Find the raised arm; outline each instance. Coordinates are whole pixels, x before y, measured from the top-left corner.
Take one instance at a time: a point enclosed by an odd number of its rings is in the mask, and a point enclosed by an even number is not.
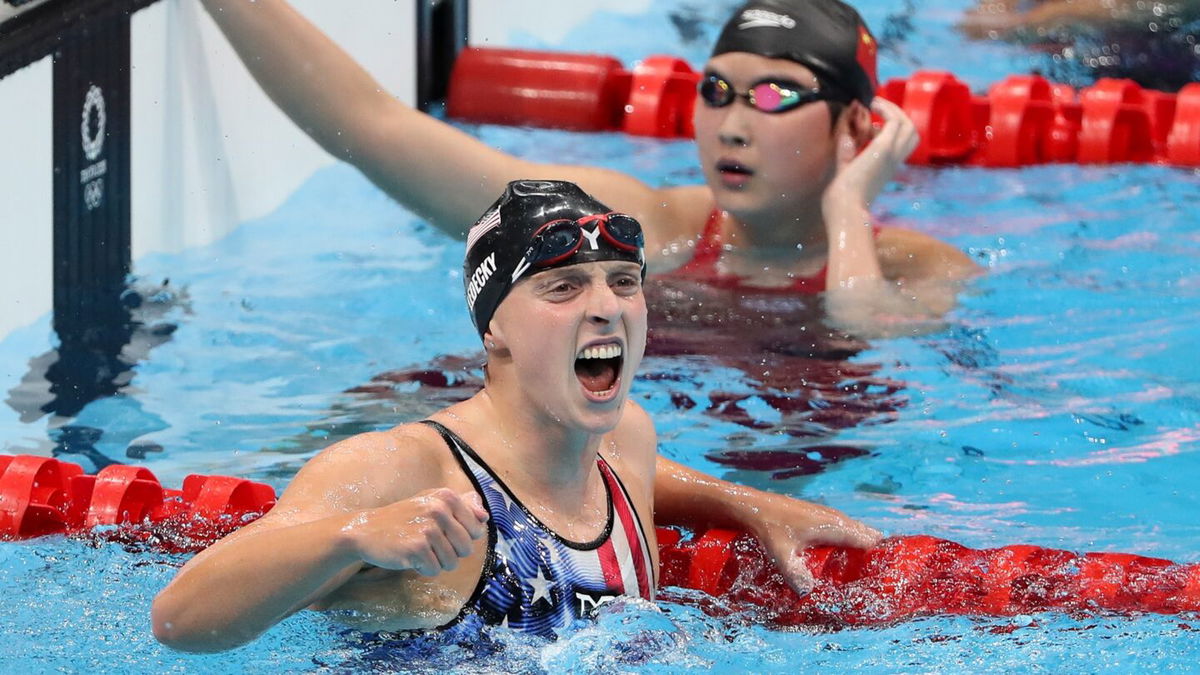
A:
[[[297,125],[333,156],[356,166],[395,199],[448,232],[460,237],[512,177],[529,172],[525,162],[494,150],[463,133],[401,103],[383,89],[377,81],[332,40],[283,0],[202,0],[207,9],[263,90]]]
[[[355,166],[396,200],[449,234],[460,237],[511,180],[547,178],[573,181],[611,207],[637,216],[647,227],[648,252],[675,238],[676,209],[690,209],[690,203],[675,205],[675,200],[623,173],[591,167],[537,164],[503,153],[460,131],[397,100],[339,46],[283,0],[201,0],[250,71],[269,97],[303,130],[334,156]]]
[[[660,525],[681,525],[696,530],[717,527],[745,530],[756,536],[792,586],[802,594],[810,590],[813,580],[800,555],[803,548],[821,544],[866,547],[874,546],[881,538],[877,531],[831,508],[724,481],[660,456],[657,460],[654,490],[655,522]]]
[[[1065,28],[1077,33],[1086,30],[1099,31],[1121,27],[1150,31],[1149,24],[1179,18],[1185,24],[1195,20],[1200,7],[1200,0],[1181,0],[1167,5],[1130,0],[1044,0],[1032,4],[1010,0],[986,0],[967,10],[958,27],[969,36],[977,39],[1007,37],[1012,33],[1023,30],[1042,35]]]
[[[823,196],[822,205],[829,245],[829,260],[826,272],[825,308],[829,321],[836,327],[862,337],[878,337],[921,332],[940,325],[940,318],[953,307],[962,281],[979,273],[980,268],[955,247],[921,234],[897,228],[883,228],[877,233],[868,207],[915,148],[920,139],[912,123],[897,105],[877,97],[871,109],[883,118],[883,127],[859,153],[848,129],[839,130],[838,174]]]
[[[486,534],[486,514],[474,493],[457,494],[445,488],[427,489],[389,504],[389,496],[433,479],[418,465],[394,475],[406,476],[408,485],[389,485],[372,476],[382,472],[373,443],[383,450],[393,442],[379,433],[356,437],[330,449],[306,465],[268,515],[210,547],[190,561],[154,600],[152,611],[153,630],[158,640],[176,649],[200,652],[222,651],[249,642],[276,623],[337,589],[367,564],[391,570],[414,570],[429,577],[453,568],[474,549],[474,542]]]

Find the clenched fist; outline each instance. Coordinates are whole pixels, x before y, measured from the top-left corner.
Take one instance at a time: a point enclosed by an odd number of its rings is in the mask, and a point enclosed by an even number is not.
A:
[[[471,554],[474,542],[487,534],[488,513],[482,504],[479,495],[472,491],[457,493],[447,488],[437,488],[420,493],[413,497],[383,507],[362,511],[343,528],[359,558],[366,563],[383,569],[398,570],[412,569],[423,575],[432,576],[455,569],[461,559]]]

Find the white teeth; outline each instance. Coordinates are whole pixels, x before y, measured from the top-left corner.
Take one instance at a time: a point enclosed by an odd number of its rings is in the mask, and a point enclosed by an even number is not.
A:
[[[619,344],[604,345],[588,347],[582,350],[579,354],[577,358],[584,359],[606,359],[615,358],[621,356],[622,350]]]

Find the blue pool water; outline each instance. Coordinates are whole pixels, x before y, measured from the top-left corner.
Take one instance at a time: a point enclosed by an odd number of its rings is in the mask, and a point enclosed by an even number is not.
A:
[[[953,241],[987,267],[939,333],[867,344],[826,344],[820,357],[779,360],[783,372],[802,372],[814,385],[802,409],[781,413],[763,398],[764,383],[727,362],[662,354],[648,358],[634,396],[656,416],[664,454],[732,480],[828,503],[895,534],[927,533],[982,547],[1021,542],[1080,550],[1118,550],[1200,563],[1200,358],[1200,232],[1191,211],[1200,200],[1200,180],[1191,172],[1165,168],[1053,166],[1018,170],[906,169],[877,205],[882,218]],[[102,432],[90,444],[66,444],[45,418],[23,421],[7,406],[0,407],[0,453],[47,453],[57,444],[90,468],[152,443],[163,448],[138,460],[171,486],[192,472],[243,475],[283,487],[305,459],[336,437],[415,419],[437,407],[441,392],[404,384],[375,397],[346,392],[386,370],[420,367],[443,355],[471,356],[477,344],[461,299],[461,245],[420,223],[351,169],[342,166],[320,171],[279,210],[209,247],[137,261],[136,273],[146,286],[171,278],[154,320],[178,325],[170,340],[150,350],[121,394],[92,402],[69,424]],[[713,619],[686,605],[629,603],[607,607],[598,622],[550,645],[498,632],[481,644],[373,644],[311,612],[293,617],[250,646],[221,656],[184,656],[158,646],[149,633],[148,604],[182,561],[178,557],[54,538],[0,545],[0,665],[15,671],[243,672],[358,671],[474,672],[739,670],[776,673],[823,668],[871,672],[1041,671],[1191,671],[1200,660],[1197,617],[1037,615],[1002,619],[932,617],[876,629],[783,632],[732,619]],[[949,28],[966,0],[924,1],[915,12],[904,1],[859,2],[871,26],[894,31],[881,68],[885,77],[921,67],[948,67],[977,87],[1028,67],[1031,58],[1011,46],[965,44]],[[691,144],[614,136],[467,126],[490,143],[532,159],[607,165],[657,184],[700,181]],[[605,50],[627,61],[651,52],[678,53],[699,65],[723,8],[681,1],[657,4],[641,19],[602,14],[563,45],[606,31]],[[48,317],[0,340],[0,384],[8,392],[53,345]]]

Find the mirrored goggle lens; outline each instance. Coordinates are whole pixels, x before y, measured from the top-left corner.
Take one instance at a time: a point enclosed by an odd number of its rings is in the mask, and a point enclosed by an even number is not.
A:
[[[755,108],[761,111],[771,113],[784,112],[823,98],[822,92],[811,89],[801,89],[789,83],[784,83],[767,81],[756,84],[749,90],[749,100]]]
[[[722,107],[727,105],[732,102],[735,94],[730,84],[724,80],[718,77],[710,75],[701,81],[699,92],[701,97],[708,106],[713,107]]]
[[[624,250],[631,251],[643,248],[644,240],[641,226],[634,218],[621,214],[608,214],[604,230],[613,245]]]

